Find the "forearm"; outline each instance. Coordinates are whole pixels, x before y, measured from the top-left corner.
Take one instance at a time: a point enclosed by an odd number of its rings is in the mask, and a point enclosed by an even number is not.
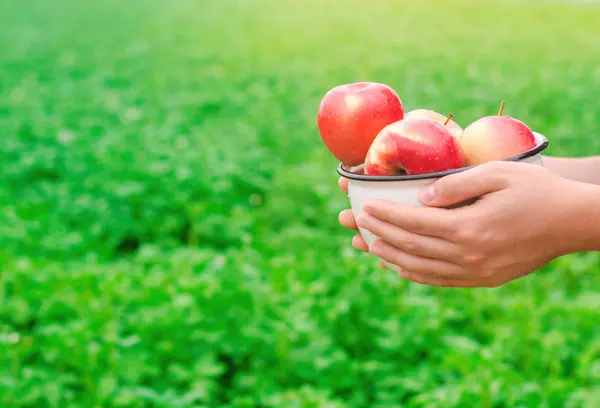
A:
[[[571,198],[574,204],[572,207],[574,211],[570,220],[570,229],[575,234],[571,237],[576,241],[579,241],[579,251],[600,251],[600,186],[587,183],[575,183],[576,188]]]
[[[544,166],[554,173],[564,178],[585,183],[588,183],[600,185],[600,156],[581,158],[573,158],[553,157],[543,156]]]

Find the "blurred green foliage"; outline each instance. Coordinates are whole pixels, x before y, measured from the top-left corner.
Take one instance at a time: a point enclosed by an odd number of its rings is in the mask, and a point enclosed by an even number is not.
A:
[[[534,275],[494,290],[439,289],[404,282],[349,246],[351,234],[337,224],[337,213],[349,205],[337,187],[336,162],[319,141],[314,115],[321,97],[329,88],[342,83],[366,80],[388,83],[399,92],[408,109],[423,107],[454,113],[461,126],[496,110],[501,99],[507,101],[506,113],[518,117],[551,139],[550,154],[579,156],[600,152],[600,102],[599,6],[554,2],[271,0],[146,0],[92,2],[3,0],[0,7],[0,407],[469,407],[600,407],[600,255],[578,254],[557,260]]]

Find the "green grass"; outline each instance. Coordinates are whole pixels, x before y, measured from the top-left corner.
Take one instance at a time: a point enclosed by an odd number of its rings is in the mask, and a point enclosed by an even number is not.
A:
[[[564,2],[384,1],[197,0],[102,2],[8,0],[0,3],[0,365],[0,406],[5,407],[580,407],[600,407],[600,255],[575,254],[556,261],[535,274],[497,289],[472,290],[432,288],[404,282],[349,246],[351,234],[337,224],[337,214],[349,204],[337,187],[336,160],[324,149],[316,130],[316,110],[323,93],[337,84],[365,80],[388,83],[398,91],[408,109],[423,107],[454,113],[461,126],[497,110],[500,100],[507,100],[507,111],[550,138],[549,154],[581,156],[600,152],[600,67],[600,6]]]

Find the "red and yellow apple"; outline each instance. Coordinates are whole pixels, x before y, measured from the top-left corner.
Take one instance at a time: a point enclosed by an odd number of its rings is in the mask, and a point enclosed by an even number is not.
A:
[[[452,135],[458,138],[462,134],[463,130],[452,118],[448,119],[448,116],[443,115],[435,111],[427,109],[415,109],[410,111],[405,114],[405,118],[423,118],[423,117],[432,119],[446,126]]]
[[[402,102],[397,93],[389,86],[382,84],[370,82],[359,82],[335,87],[326,93],[321,102],[318,111],[318,127],[322,141],[331,153],[346,166],[354,166],[364,163],[366,155],[374,139],[384,127],[404,118],[404,110]]]
[[[465,154],[466,162],[468,166],[476,165],[488,162],[504,160],[510,157],[521,154],[535,147],[536,145],[536,139],[530,128],[521,121],[509,116],[502,116],[504,104],[503,103],[498,116],[489,116],[479,119],[468,126],[463,132],[459,139],[459,141]]]
[[[410,174],[420,174],[436,172],[464,167],[464,154],[458,141],[444,125],[433,119],[422,117],[414,117],[401,120],[387,126],[379,133],[373,142],[366,157],[364,170],[366,175],[394,175],[403,173]]]

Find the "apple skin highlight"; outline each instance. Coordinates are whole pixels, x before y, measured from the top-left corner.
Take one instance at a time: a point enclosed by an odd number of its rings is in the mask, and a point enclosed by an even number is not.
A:
[[[459,139],[464,152],[467,166],[482,164],[487,162],[504,160],[508,158],[525,152],[535,147],[536,141],[534,134],[524,123],[514,118],[507,116],[489,116],[480,119],[474,122],[465,129]]]
[[[404,118],[404,108],[401,100],[397,93],[389,86],[382,84],[370,82],[360,82],[338,86],[328,91],[321,101],[318,111],[317,122],[320,135],[323,142],[330,152],[341,162],[347,166],[354,166],[364,163],[366,155],[373,141],[379,132],[386,126]]]
[[[465,163],[465,155],[456,137],[453,136],[447,127],[435,120],[423,117],[415,117],[398,121],[385,127],[374,140],[365,160],[365,175],[386,176],[401,174],[423,174],[461,168]]]

